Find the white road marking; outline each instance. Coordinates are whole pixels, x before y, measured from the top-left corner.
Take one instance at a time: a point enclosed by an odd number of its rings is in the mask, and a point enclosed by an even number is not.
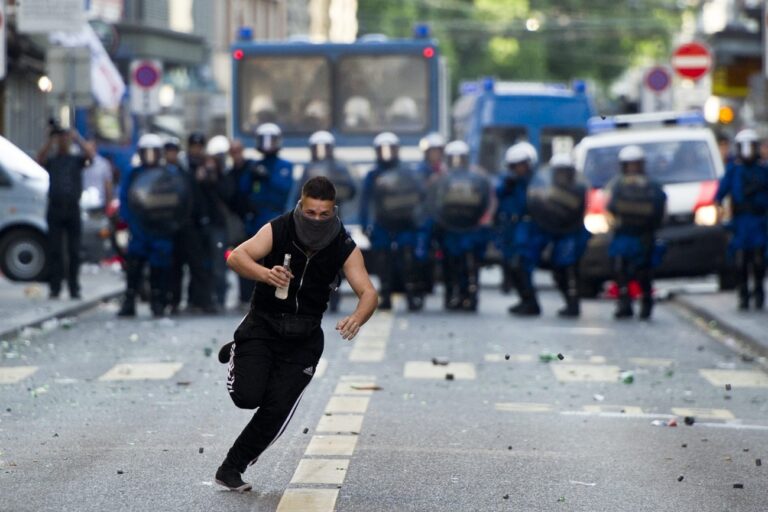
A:
[[[663,367],[668,367],[673,365],[673,360],[669,359],[653,358],[634,357],[629,359],[629,361],[634,364],[640,366]]]
[[[543,403],[495,403],[495,410],[506,412],[548,412],[552,411],[552,405]]]
[[[353,397],[335,396],[330,398],[325,410],[326,413],[354,413],[363,414],[366,412],[370,399],[369,397]]]
[[[38,366],[14,366],[12,367],[0,367],[0,384],[12,384],[17,383],[26,378],[34,374],[38,370]]]
[[[476,373],[474,365],[470,363],[464,363],[458,362],[445,365],[436,365],[429,361],[410,361],[405,364],[404,373],[404,378],[415,379],[446,379],[446,375],[452,374],[454,379],[461,380],[471,380],[476,379]]]
[[[304,454],[308,456],[352,456],[356,446],[358,436],[350,435],[316,435],[312,437]]]
[[[764,388],[768,387],[768,374],[758,370],[740,370],[700,369],[698,373],[712,384],[719,387],[723,387],[728,383],[734,388]]]
[[[160,380],[169,379],[175,375],[182,367],[183,363],[121,363],[115,365],[97,380],[104,381],[143,380]]]
[[[607,405],[599,405],[591,404],[582,406],[582,408],[585,412],[596,413],[610,412],[613,413],[626,414],[638,416],[645,414],[642,408],[638,406]]]
[[[333,512],[338,497],[339,489],[287,489],[283,495],[276,510],[278,512]]]
[[[562,363],[549,365],[556,378],[561,382],[617,382],[619,379],[619,367],[606,365],[593,365],[563,364]]]
[[[318,432],[337,433],[358,433],[361,431],[363,419],[363,415],[334,415],[330,416],[322,416],[315,430]]]
[[[293,484],[343,484],[349,464],[349,460],[345,459],[302,459],[299,464],[290,482]]]
[[[726,409],[702,408],[677,408],[673,407],[671,409],[673,413],[682,416],[692,416],[696,418],[717,419],[727,420],[734,419],[735,417],[732,412]]]
[[[353,341],[354,345],[349,355],[349,361],[354,362],[368,363],[371,362],[379,362],[384,360],[386,353],[386,347],[392,331],[393,319],[392,315],[389,314],[385,316],[377,315],[367,324],[362,329],[360,334],[357,339]]]

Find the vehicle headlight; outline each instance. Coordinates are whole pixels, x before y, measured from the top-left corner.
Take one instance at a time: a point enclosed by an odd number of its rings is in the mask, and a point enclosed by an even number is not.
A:
[[[696,210],[694,220],[696,225],[705,226],[713,226],[718,224],[719,218],[719,214],[717,206],[713,205],[708,205],[700,207]]]
[[[585,227],[590,233],[595,234],[603,234],[608,232],[610,228],[606,215],[602,213],[592,213],[586,215],[584,219],[584,223]]]

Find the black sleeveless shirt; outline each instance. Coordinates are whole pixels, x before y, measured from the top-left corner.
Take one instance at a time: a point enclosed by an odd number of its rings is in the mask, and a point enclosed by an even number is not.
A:
[[[301,243],[296,234],[292,210],[271,221],[273,240],[271,252],[258,263],[270,269],[276,265],[283,265],[285,253],[291,253],[290,269],[294,277],[290,282],[287,300],[282,300],[275,297],[275,287],[262,282],[257,282],[251,300],[251,311],[272,314],[288,313],[313,316],[320,318],[326,310],[332,288],[336,284],[338,275],[347,259],[356,247],[343,225],[339,235],[325,248],[315,253],[308,251]]]

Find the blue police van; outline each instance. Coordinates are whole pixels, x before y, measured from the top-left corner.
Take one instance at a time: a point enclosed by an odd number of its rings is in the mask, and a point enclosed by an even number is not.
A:
[[[456,138],[466,141],[470,148],[470,162],[491,173],[495,173],[503,167],[503,157],[507,148],[517,142],[528,141],[538,150],[540,162],[547,162],[554,153],[570,151],[587,133],[587,122],[595,114],[592,101],[583,82],[575,81],[571,87],[559,84],[516,82],[500,82],[489,78],[481,81],[461,83],[460,96],[454,105],[452,113],[453,126]]]
[[[446,83],[446,68],[437,43],[421,28],[412,39],[392,40],[380,35],[365,36],[352,43],[314,43],[307,41],[240,41],[232,46],[232,135],[251,148],[255,143],[254,129],[260,124],[270,122],[278,124],[284,133],[281,157],[295,163],[294,176],[298,179],[310,157],[306,139],[316,130],[328,130],[336,139],[335,157],[348,165],[358,184],[371,168],[375,157],[371,142],[379,132],[388,131],[396,133],[401,140],[400,159],[406,162],[418,162],[422,157],[418,145],[421,138],[431,132],[448,133]],[[358,206],[352,201],[344,210],[344,221],[355,239],[365,248],[366,242],[358,225]]]

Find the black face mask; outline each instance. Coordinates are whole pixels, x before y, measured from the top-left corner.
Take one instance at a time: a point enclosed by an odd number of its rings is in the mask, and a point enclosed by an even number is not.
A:
[[[327,219],[321,220],[312,219],[306,216],[302,211],[300,200],[293,212],[293,217],[297,235],[301,243],[307,248],[312,251],[319,251],[326,247],[337,237],[341,230],[341,222],[338,216],[338,206],[334,207],[334,215]]]

